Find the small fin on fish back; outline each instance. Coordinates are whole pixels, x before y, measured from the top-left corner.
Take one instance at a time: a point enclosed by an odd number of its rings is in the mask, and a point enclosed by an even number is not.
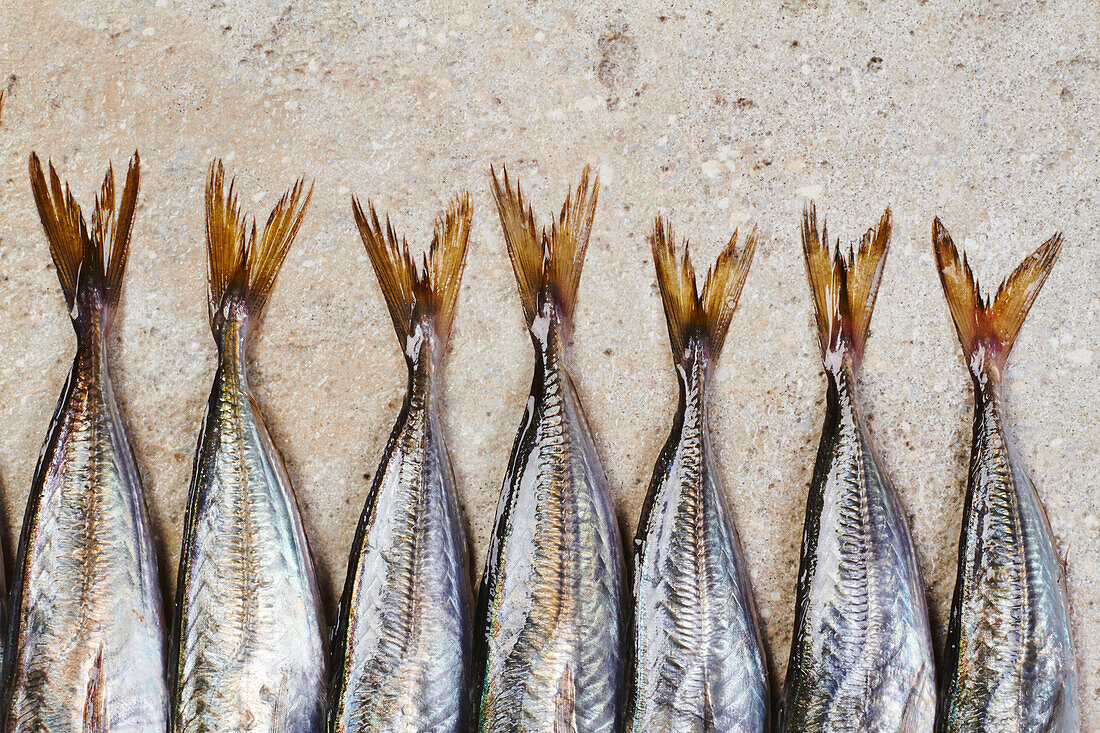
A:
[[[108,325],[119,301],[130,241],[140,177],[140,159],[136,150],[130,162],[120,200],[116,201],[113,168],[109,166],[99,194],[96,198],[90,228],[67,183],[62,184],[52,162],[48,164],[49,172],[48,179],[36,154],[32,152],[29,162],[30,181],[34,198],[68,307],[75,320],[84,308],[101,308]]]
[[[961,258],[947,230],[937,216],[933,224],[933,247],[940,279],[958,335],[966,356],[968,367],[974,376],[990,375],[995,381],[999,379],[1015,340],[1028,312],[1039,293],[1061,250],[1062,234],[1056,233],[1025,259],[1001,283],[992,299],[983,293],[964,254]]]
[[[96,659],[87,684],[84,709],[84,717],[82,733],[105,733],[109,730],[107,710],[106,693],[104,682],[106,676],[104,670],[103,650],[102,645],[97,654]]]
[[[217,332],[226,307],[231,302],[244,304],[251,315],[260,316],[280,269],[299,229],[312,194],[312,184],[308,191],[304,191],[304,179],[298,179],[292,188],[285,192],[272,211],[259,239],[254,218],[249,226],[241,212],[233,180],[226,190],[224,167],[219,159],[211,164],[206,193],[206,231],[209,272],[209,310],[212,326]]]
[[[703,288],[699,291],[694,267],[686,239],[677,246],[671,226],[660,216],[655,218],[650,240],[673,354],[678,361],[684,354],[693,339],[701,339],[708,343],[710,358],[718,359],[754,253],[757,241],[756,229],[752,231],[738,253],[738,235],[736,230],[706,275]]]
[[[418,319],[431,318],[440,346],[447,344],[467,253],[472,214],[469,193],[464,193],[454,199],[445,213],[437,218],[433,237],[429,250],[419,259],[413,257],[404,238],[397,235],[388,217],[383,227],[373,203],[368,201],[368,210],[364,211],[357,200],[353,198],[353,212],[358,229],[382,290],[398,338],[404,345]]]
[[[559,216],[549,229],[537,229],[532,209],[525,201],[518,184],[512,186],[505,167],[502,178],[498,178],[495,169],[491,169],[493,193],[528,326],[532,324],[547,300],[560,310],[559,315],[567,321],[572,317],[586,250],[589,241],[599,190],[598,174],[593,177],[590,167],[586,165],[574,193],[567,197]]]
[[[804,209],[801,232],[806,269],[813,296],[820,345],[823,357],[848,355],[856,369],[861,363],[869,330],[869,326],[891,234],[891,210],[887,208],[876,227],[868,229],[859,242],[850,246],[846,253],[838,241],[835,250],[830,247],[826,223],[818,230],[815,206],[812,202]]]

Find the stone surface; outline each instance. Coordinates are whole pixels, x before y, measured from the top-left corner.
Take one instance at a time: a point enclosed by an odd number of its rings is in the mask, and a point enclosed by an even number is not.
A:
[[[1091,0],[893,3],[792,0],[674,10],[654,0],[606,10],[560,2],[443,3],[235,2],[6,3],[0,10],[0,69],[8,95],[0,130],[0,440],[8,567],[36,458],[75,345],[26,180],[29,151],[51,157],[88,207],[109,160],[119,167],[139,147],[144,174],[123,308],[113,336],[115,384],[132,437],[159,539],[166,591],[174,582],[191,462],[214,362],[206,316],[201,192],[210,160],[221,155],[261,220],[297,174],[316,178],[314,201],[252,349],[254,389],[294,480],[332,614],[359,510],[402,398],[404,371],[380,293],[351,220],[350,195],[372,198],[417,243],[427,243],[434,214],[462,188],[472,191],[476,222],[446,376],[445,424],[480,569],[506,461],[529,387],[532,355],[487,186],[489,165],[507,163],[543,213],[558,205],[585,162],[599,166],[604,184],[577,315],[575,371],[627,532],[631,534],[657,452],[670,427],[675,389],[646,234],[658,210],[695,243],[699,262],[713,255],[735,227],[760,226],[761,242],[711,395],[718,460],[746,549],[777,685],[786,663],[805,496],[823,414],[823,386],[797,236],[799,211],[811,196],[842,239],[855,238],[892,205],[895,229],[862,381],[875,439],[911,515],[931,600],[937,645],[942,645],[954,572],[970,433],[969,384],[932,264],[929,230],[938,213],[991,285],[1056,229],[1065,231],[1066,249],[1019,339],[1005,379],[1016,439],[1042,493],[1067,561],[1080,658],[1083,731],[1100,728],[1099,506],[1100,260],[1094,241],[1100,220],[1100,8]]]

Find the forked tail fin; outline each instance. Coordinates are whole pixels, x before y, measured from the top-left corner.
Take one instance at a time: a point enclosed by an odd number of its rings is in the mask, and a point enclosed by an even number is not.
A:
[[[598,175],[592,177],[590,167],[586,166],[574,194],[567,198],[557,220],[548,228],[537,229],[531,207],[526,204],[519,186],[512,187],[505,167],[502,181],[491,168],[493,193],[527,322],[531,326],[544,305],[551,302],[565,321],[571,320],[597,202],[599,186]]]
[[[248,314],[258,317],[262,312],[280,269],[299,229],[312,194],[312,185],[303,198],[304,182],[301,178],[285,193],[272,211],[262,234],[258,240],[255,219],[249,226],[241,212],[233,181],[226,191],[223,163],[216,159],[211,165],[206,192],[206,231],[209,271],[209,311],[212,328],[217,335],[229,312],[238,306],[244,308]]]
[[[1029,310],[1038,295],[1060,252],[1063,237],[1057,232],[1023,261],[1000,285],[992,300],[983,293],[964,255],[961,259],[949,233],[937,217],[933,224],[933,246],[941,282],[968,366],[973,376],[980,379],[985,373],[998,382],[1014,342]]]
[[[431,319],[437,338],[437,346],[442,352],[448,340],[467,252],[472,213],[469,195],[465,193],[454,199],[446,213],[438,216],[430,249],[420,260],[414,259],[404,238],[398,238],[387,216],[384,230],[373,204],[368,202],[369,214],[362,209],[358,201],[353,198],[353,213],[362,239],[375,271],[399,340],[404,348],[416,322],[426,318]]]
[[[96,199],[89,229],[67,183],[63,186],[51,162],[48,182],[37,155],[32,152],[29,162],[30,179],[33,194],[70,313],[78,332],[91,323],[87,319],[103,318],[102,326],[107,329],[119,301],[126,264],[140,178],[140,159],[136,150],[130,162],[120,201],[116,202],[113,169],[109,166],[100,192]]]
[[[834,252],[829,245],[826,224],[818,231],[815,206],[812,202],[804,210],[802,226],[802,240],[807,273],[814,300],[817,327],[822,354],[827,363],[832,356],[849,356],[854,368],[858,369],[864,352],[871,318],[891,233],[891,211],[887,208],[877,226],[868,230],[857,245],[850,246],[846,254],[838,242]]]
[[[711,358],[716,360],[720,353],[754,253],[757,241],[755,228],[748,236],[741,251],[737,251],[738,237],[736,231],[707,274],[700,294],[686,239],[677,246],[671,227],[659,215],[654,222],[650,241],[674,359],[681,360],[691,340],[697,338],[707,342]]]

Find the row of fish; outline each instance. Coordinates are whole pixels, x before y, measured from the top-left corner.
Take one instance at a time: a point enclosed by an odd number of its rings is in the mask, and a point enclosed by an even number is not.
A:
[[[772,721],[767,665],[744,560],[710,446],[707,393],[757,242],[733,236],[699,286],[687,247],[659,217],[650,239],[680,389],[676,418],[657,461],[629,561],[625,556],[609,489],[572,376],[570,335],[578,285],[597,203],[598,181],[587,171],[550,226],[540,226],[517,184],[493,172],[492,191],[536,355],[530,398],[509,461],[481,585],[475,601],[472,566],[439,414],[440,377],[468,245],[472,208],[467,194],[439,217],[429,251],[416,258],[389,223],[354,201],[354,215],[408,365],[408,391],[358,522],[335,631],[329,637],[309,549],[288,477],[248,386],[247,343],[305,215],[311,192],[300,181],[279,200],[262,230],[246,220],[219,161],[212,165],[205,196],[210,322],[219,357],[194,464],[171,628],[166,640],[155,553],[139,477],[111,388],[105,344],[122,286],[139,183],[139,159],[134,155],[119,197],[109,170],[89,223],[53,168],[30,156],[31,186],[77,336],[77,353],[39,460],[20,538],[3,659],[3,731],[545,731],[549,733],[612,731],[1076,731],[1074,658],[1062,569],[1042,503],[1006,436],[998,384],[1015,336],[1060,251],[1057,234],[1024,261],[989,299],[937,219],[932,247],[975,390],[974,436],[954,602],[938,688],[925,592],[903,508],[874,449],[858,397],[860,364],[892,226],[889,212],[848,251],[830,245],[811,204],[803,217],[802,238],[828,387],[826,416],[807,504],[792,647],[777,721]]]

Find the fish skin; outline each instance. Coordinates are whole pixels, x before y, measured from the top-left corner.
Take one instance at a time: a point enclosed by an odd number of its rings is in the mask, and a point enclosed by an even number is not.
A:
[[[897,731],[912,733],[932,730],[935,701],[933,657],[921,579],[901,505],[881,467],[856,398],[856,380],[849,363],[826,371],[828,386],[826,417],[808,502],[798,589],[795,627],[780,724],[780,731]]]
[[[536,355],[533,381],[522,425],[513,447],[479,595],[477,636],[481,691],[478,730],[484,733],[528,732],[591,733],[621,730],[625,698],[625,587],[621,539],[608,487],[568,366],[566,329],[595,200],[586,172],[578,189],[577,210],[567,202],[556,234],[581,242],[569,281],[548,281],[546,273],[531,273],[515,266]],[[523,242],[509,242],[514,258],[558,272],[569,266],[542,254],[549,232],[539,243],[528,209]],[[522,197],[510,188],[505,174],[504,189],[495,188],[502,220],[523,210]]]
[[[108,294],[97,281],[105,277],[86,259],[78,264],[81,273],[65,288],[79,342],[73,364],[56,408],[33,480],[17,557],[5,670],[4,731],[105,730],[138,733],[165,729],[167,698],[164,676],[165,642],[157,561],[139,476],[114,394],[109,373],[106,339],[124,268],[130,223],[123,221],[126,242],[115,241],[122,250],[115,292]],[[114,215],[113,175],[109,173],[93,224]],[[123,195],[124,210],[136,197],[139,162],[135,153]],[[35,191],[44,220],[53,219],[44,176]],[[89,234],[58,237],[71,245],[84,238],[85,259],[101,231]],[[61,186],[51,165],[53,212],[63,208]],[[72,200],[67,204],[70,225],[83,219]],[[42,172],[36,156],[32,156],[32,182]],[[112,247],[112,262],[119,256]]]
[[[971,454],[959,547],[957,580],[952,604],[936,728],[937,733],[1075,733],[1079,730],[1076,663],[1062,557],[1058,555],[1047,513],[1029,475],[1006,431],[1000,378],[1018,330],[1056,260],[1062,243],[1058,233],[1029,257],[1003,282],[992,299],[984,297],[964,257],[962,261],[945,227],[936,218],[933,238],[940,274],[972,378],[975,404]]]
[[[334,674],[332,731],[466,731],[469,727],[473,599],[465,536],[456,497],[453,472],[443,443],[436,396],[438,385],[432,368],[419,358],[410,373],[408,393],[365,508],[357,536],[337,636],[338,653]]]
[[[472,720],[473,591],[466,536],[439,413],[440,367],[453,306],[433,304],[456,294],[460,278],[434,277],[415,269],[407,249],[401,252],[395,238],[386,244],[375,214],[372,228],[356,205],[356,221],[369,229],[363,236],[381,279],[399,283],[392,295],[402,301],[391,308],[414,304],[409,310],[424,312],[410,323],[394,316],[408,364],[408,385],[402,407],[363,510],[351,554],[338,625],[334,637],[332,703],[329,729],[335,733],[403,731],[430,733],[467,733]],[[449,216],[440,220],[430,264],[455,260],[460,277],[469,229],[469,198],[457,200]],[[384,271],[388,262],[401,264]]]
[[[959,553],[960,567],[949,631],[941,715],[936,729],[941,733],[1046,733],[1074,733],[1078,730],[1074,647],[1070,628],[1061,558],[1057,557],[1047,514],[1030,478],[1005,431],[1002,401],[994,384],[975,385],[974,437]]]
[[[814,297],[827,384],[826,415],[808,496],[797,591],[795,625],[778,725],[780,732],[859,731],[926,733],[932,730],[935,710],[934,662],[923,582],[902,505],[879,459],[858,401],[857,376],[890,233],[890,212],[847,254],[829,249],[827,230],[818,237],[815,211],[809,206],[803,219],[803,243]]]
[[[547,338],[537,344],[536,374],[507,477],[481,592],[488,623],[485,629],[486,657],[479,730],[486,732],[523,731],[618,731],[623,682],[624,638],[622,551],[606,481],[593,446],[590,431],[564,363],[559,326],[551,325],[547,314]]]
[[[283,733],[314,733],[323,729],[327,681],[327,654],[323,611],[309,548],[288,475],[252,397],[246,371],[246,346],[251,320],[262,307],[248,284],[231,281],[224,296],[211,293],[221,311],[211,312],[219,358],[197,451],[184,529],[172,640],[171,688],[171,732],[188,733],[262,730]],[[211,173],[212,198],[221,199],[221,165]],[[290,213],[297,207],[299,185],[289,202]]]
[[[769,728],[769,699],[766,660],[758,629],[752,591],[725,495],[714,466],[705,405],[705,384],[713,374],[699,343],[691,347],[696,355],[677,368],[680,387],[680,401],[675,426],[659,458],[635,543],[634,635],[636,647],[631,731],[710,731],[762,733]]]

